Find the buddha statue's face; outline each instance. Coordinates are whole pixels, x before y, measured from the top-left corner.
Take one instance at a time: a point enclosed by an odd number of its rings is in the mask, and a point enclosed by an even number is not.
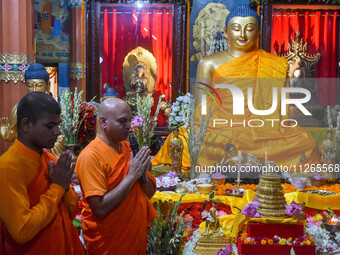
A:
[[[236,50],[244,52],[249,52],[255,49],[256,47],[257,40],[260,34],[259,27],[257,20],[253,17],[240,17],[236,16],[238,17],[234,17],[229,21],[226,33],[229,46],[230,50]]]
[[[26,81],[27,93],[37,92],[41,92],[48,93],[49,91],[49,85],[47,85],[45,80],[43,79],[27,79]]]

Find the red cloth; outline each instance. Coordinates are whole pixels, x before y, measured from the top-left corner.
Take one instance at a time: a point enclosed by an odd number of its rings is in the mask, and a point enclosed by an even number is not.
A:
[[[143,9],[126,9],[126,7],[117,7],[113,9],[104,9],[103,20],[103,46],[102,50],[103,54],[102,71],[102,92],[105,83],[109,83],[114,88],[122,99],[125,95],[123,77],[123,62],[128,53],[138,46],[142,47],[152,53],[156,60],[157,66],[157,79],[154,94],[155,101],[154,108],[157,106],[159,96],[165,94],[165,100],[171,100],[171,88],[169,84],[172,80],[172,7],[153,8],[149,10]],[[166,125],[166,118],[161,110],[158,119],[158,125]],[[124,47],[121,46],[124,41]]]
[[[281,54],[288,52],[288,42],[296,38],[295,37],[296,32],[299,28],[300,34],[299,40],[303,39],[303,42],[307,42],[307,46],[308,54],[313,54],[320,53],[321,57],[319,62],[317,65],[317,71],[316,78],[336,78],[338,65],[336,57],[337,46],[336,29],[338,22],[338,12],[335,10],[324,10],[320,11],[310,10],[274,10],[273,12],[272,23],[271,52]],[[336,104],[336,79],[322,79],[318,81],[318,91],[317,95],[319,100],[324,106]]]
[[[85,207],[83,214],[83,234],[86,244],[88,254],[96,254],[101,255],[105,254],[126,255],[146,254],[147,238],[147,233],[151,220],[157,217],[157,213],[138,181],[134,185],[122,203],[110,213],[102,220],[94,216],[87,201],[88,196],[103,196],[118,185],[128,173],[129,167],[131,149],[127,141],[121,142],[121,154],[109,146],[97,136],[81,153],[77,159],[76,174],[82,189],[83,200]],[[155,186],[156,185],[154,177],[148,172],[148,176]]]

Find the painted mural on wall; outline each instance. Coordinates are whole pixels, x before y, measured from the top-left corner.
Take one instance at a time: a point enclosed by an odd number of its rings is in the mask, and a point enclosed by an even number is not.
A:
[[[36,45],[36,61],[42,63],[48,63],[69,62],[69,30],[70,32],[69,23],[69,13],[67,0],[34,0],[34,33]]]

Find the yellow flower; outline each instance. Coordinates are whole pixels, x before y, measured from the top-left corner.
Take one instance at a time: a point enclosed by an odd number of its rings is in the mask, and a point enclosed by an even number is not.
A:
[[[310,240],[307,240],[306,243],[307,245],[311,245],[312,244]]]
[[[285,245],[286,243],[286,239],[283,238],[279,240],[279,244],[281,245]]]
[[[319,213],[315,215],[314,218],[315,221],[322,221],[323,218],[321,214],[320,215]]]

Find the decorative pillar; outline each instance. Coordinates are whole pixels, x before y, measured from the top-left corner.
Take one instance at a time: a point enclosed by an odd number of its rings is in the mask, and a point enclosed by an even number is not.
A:
[[[79,91],[84,89],[84,97],[85,95],[85,46],[84,13],[85,4],[83,0],[69,0],[70,18],[70,55],[69,66],[70,88],[73,92],[76,86]]]
[[[34,62],[34,39],[33,0],[28,0],[24,1],[20,0],[0,0],[0,118],[8,117],[11,108],[27,93],[24,81],[24,73],[27,69],[27,64],[30,64]],[[0,155],[2,154],[10,147],[11,143],[5,142],[0,136]]]

